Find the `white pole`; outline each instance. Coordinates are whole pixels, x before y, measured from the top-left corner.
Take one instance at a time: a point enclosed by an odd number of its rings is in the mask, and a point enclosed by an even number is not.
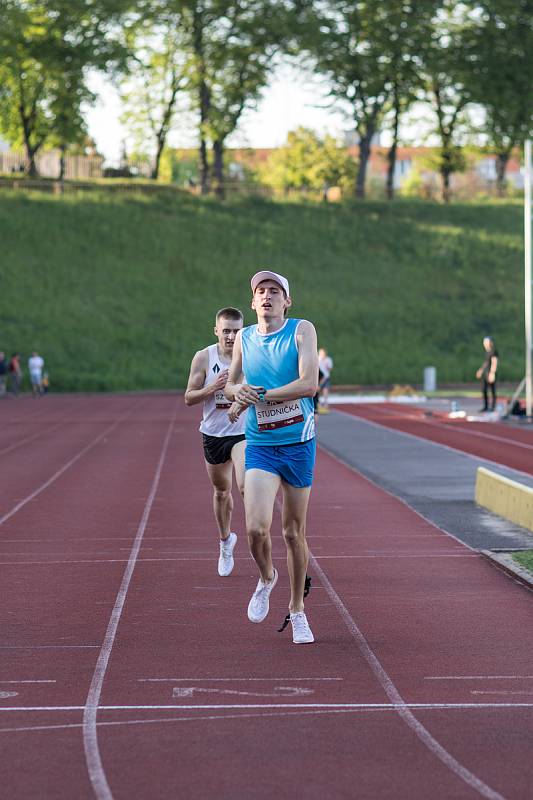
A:
[[[525,143],[524,157],[525,169],[524,192],[524,234],[525,256],[525,277],[524,281],[525,295],[525,334],[526,368],[525,376],[526,390],[526,412],[527,418],[531,419],[532,413],[532,350],[533,346],[532,339],[532,281],[531,222],[532,218],[531,197],[532,172],[531,157],[531,140],[527,139]]]

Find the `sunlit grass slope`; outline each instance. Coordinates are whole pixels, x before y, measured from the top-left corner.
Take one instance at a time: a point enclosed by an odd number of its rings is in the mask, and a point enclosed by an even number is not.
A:
[[[249,276],[259,268],[269,267],[286,274],[291,283],[294,315],[315,321],[321,343],[335,359],[335,384],[420,383],[424,366],[436,365],[439,381],[470,381],[481,359],[481,337],[493,333],[501,353],[501,376],[509,380],[521,377],[523,353],[523,271],[522,212],[519,203],[440,206],[421,202],[371,203],[348,206],[283,203],[249,200],[224,204],[183,195],[150,197],[83,194],[62,196],[0,192],[0,259],[2,310],[0,349],[21,351],[25,360],[32,348],[38,349],[47,361],[54,390],[122,390],[184,387],[193,351],[212,341],[213,314],[223,305],[236,305],[246,310],[246,322],[251,323]]]

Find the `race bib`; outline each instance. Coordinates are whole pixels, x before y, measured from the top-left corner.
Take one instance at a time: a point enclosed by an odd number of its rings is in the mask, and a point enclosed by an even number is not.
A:
[[[301,405],[299,400],[292,400],[288,401],[268,401],[260,402],[255,405],[255,409],[259,431],[262,432],[279,428],[299,423],[304,421]]]
[[[230,409],[231,404],[221,390],[216,391],[214,396],[215,398],[215,405],[217,409]]]

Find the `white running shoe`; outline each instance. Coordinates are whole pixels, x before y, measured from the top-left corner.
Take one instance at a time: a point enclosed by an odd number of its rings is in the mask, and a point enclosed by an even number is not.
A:
[[[293,643],[299,644],[308,643],[314,643],[314,637],[307,620],[306,616],[304,612],[296,612],[290,614],[290,619],[293,631]]]
[[[266,617],[269,611],[269,597],[278,580],[278,572],[274,567],[274,574],[272,580],[266,583],[260,578],[248,606],[248,619],[253,622],[258,623],[262,622]]]
[[[218,563],[218,574],[223,577],[230,575],[233,569],[234,565],[233,551],[237,541],[237,536],[235,533],[231,532],[226,540],[220,540],[220,553]]]

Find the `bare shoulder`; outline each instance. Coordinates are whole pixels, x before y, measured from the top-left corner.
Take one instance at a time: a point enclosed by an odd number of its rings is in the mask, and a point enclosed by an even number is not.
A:
[[[209,360],[208,353],[208,347],[205,347],[194,354],[191,364],[191,368],[195,370],[206,370],[208,365]]]
[[[301,319],[298,324],[296,332],[297,337],[302,337],[309,338],[316,337],[316,330],[314,325],[309,320]]]

